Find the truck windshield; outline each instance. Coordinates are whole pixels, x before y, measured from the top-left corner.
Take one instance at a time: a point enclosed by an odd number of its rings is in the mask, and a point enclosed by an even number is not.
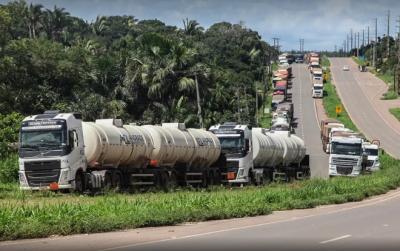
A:
[[[316,90],[321,90],[324,88],[321,86],[314,86],[313,89]]]
[[[346,143],[332,142],[332,149],[331,153],[333,154],[352,155],[360,156],[362,152],[362,149],[361,144],[353,143]]]
[[[53,147],[60,147],[62,143],[66,143],[64,141],[63,131],[61,130],[44,130],[42,131],[22,131],[21,134],[21,143],[20,147],[22,148]]]
[[[223,135],[225,136],[220,135],[222,136],[218,136],[218,137],[220,141],[222,153],[223,153],[228,157],[232,158],[233,157],[242,157],[247,153],[244,151],[245,145],[244,139],[242,135],[234,136],[229,136]]]
[[[378,156],[378,149],[364,149],[364,152],[369,156]]]

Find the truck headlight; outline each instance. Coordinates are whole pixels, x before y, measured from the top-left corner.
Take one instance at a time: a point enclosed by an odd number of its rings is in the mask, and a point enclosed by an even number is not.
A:
[[[243,177],[244,171],[244,169],[243,168],[239,168],[237,175],[237,178]]]
[[[69,167],[68,169],[64,169],[62,170],[60,175],[59,182],[60,184],[64,184],[68,182]]]
[[[24,172],[19,172],[19,177],[20,185],[26,187],[28,186],[28,183],[26,178]]]

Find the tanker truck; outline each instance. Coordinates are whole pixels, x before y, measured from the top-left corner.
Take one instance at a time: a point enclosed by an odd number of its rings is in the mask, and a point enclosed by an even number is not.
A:
[[[226,167],[221,170],[222,177],[226,177],[225,183],[236,184],[251,183],[260,184],[270,180],[290,180],[294,178],[301,179],[309,176],[309,157],[306,153],[304,141],[288,131],[271,131],[261,128],[252,128],[247,125],[239,125],[232,122],[211,126],[209,131],[213,132],[218,138],[220,142],[222,152],[226,157]]]
[[[125,188],[152,186],[168,189],[177,185],[206,185],[220,180],[219,166],[224,166],[224,161],[219,140],[213,133],[199,129],[186,129],[184,124],[174,123],[166,123],[159,126],[150,125],[138,126],[134,124],[123,125],[122,121],[118,119],[101,119],[94,122],[82,122],[80,113],[61,113],[57,111],[48,111],[43,114],[26,117],[23,121],[20,131],[19,154],[19,177],[21,190],[30,190],[48,189],[55,190],[95,191],[104,188]]]

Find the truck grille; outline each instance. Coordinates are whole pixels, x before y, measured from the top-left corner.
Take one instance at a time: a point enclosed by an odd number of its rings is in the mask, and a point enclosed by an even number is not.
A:
[[[337,173],[344,175],[348,175],[352,173],[353,169],[353,167],[338,166],[336,167],[337,169]]]
[[[239,161],[227,161],[226,164],[227,168],[230,169],[235,169],[239,168]]]
[[[339,158],[335,157],[337,158],[332,158],[332,164],[337,166],[348,167],[352,167],[357,165],[358,161],[357,159],[345,158]]]
[[[26,177],[28,182],[29,186],[47,186],[53,182],[58,182],[60,174],[61,165],[60,161],[56,160],[49,161],[43,161],[25,162],[24,164]]]

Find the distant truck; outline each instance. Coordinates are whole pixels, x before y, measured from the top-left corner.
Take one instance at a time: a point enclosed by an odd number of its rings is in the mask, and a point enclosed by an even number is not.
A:
[[[379,150],[379,141],[375,140],[371,142],[364,142],[363,145],[363,150],[364,152],[367,156],[366,171],[376,171],[380,169]]]
[[[314,83],[312,87],[312,97],[315,98],[323,98],[323,84],[321,83]]]
[[[332,128],[344,128],[344,125],[337,120],[328,118],[329,119],[321,120],[320,126],[321,130],[320,136],[321,135],[322,144],[324,152],[329,153],[330,148],[329,146],[330,140],[329,135]]]

